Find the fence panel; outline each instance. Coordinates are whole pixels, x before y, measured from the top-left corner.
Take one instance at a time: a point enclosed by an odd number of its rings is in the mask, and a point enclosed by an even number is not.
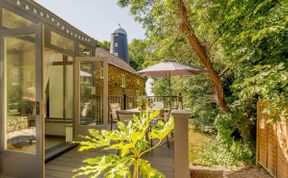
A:
[[[262,166],[272,175],[279,178],[288,178],[288,124],[283,122],[273,123],[267,123],[269,116],[262,113],[264,107],[268,106],[268,102],[258,102],[257,109],[257,154],[256,158],[257,160],[257,164],[260,164]]]

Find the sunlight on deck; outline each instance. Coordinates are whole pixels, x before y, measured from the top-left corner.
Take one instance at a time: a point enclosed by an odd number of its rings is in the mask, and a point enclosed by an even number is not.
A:
[[[104,154],[103,152],[95,151],[77,152],[77,148],[75,148],[71,150],[58,157],[51,161],[46,164],[46,178],[71,178],[73,175],[72,171],[77,168],[78,168],[82,165],[82,161],[87,158],[92,157],[99,156]],[[173,178],[173,150],[167,148],[166,144],[163,144],[163,146],[145,155],[144,158],[149,160],[153,167],[159,170],[165,174],[167,178]]]

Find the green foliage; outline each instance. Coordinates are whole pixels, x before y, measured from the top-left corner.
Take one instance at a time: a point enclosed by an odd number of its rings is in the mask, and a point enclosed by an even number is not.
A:
[[[165,77],[167,78],[163,78],[155,79],[152,85],[152,89],[153,93],[157,96],[168,96],[170,95],[169,90],[169,78]],[[172,93],[171,91],[171,95],[174,96],[176,96],[176,93],[174,92]],[[174,89],[173,91],[175,91]]]
[[[100,47],[108,51],[110,50],[110,46],[111,42],[107,41],[102,41],[104,42],[97,41],[97,47]]]
[[[228,148],[228,146],[220,141],[216,139],[215,140],[211,140],[207,142],[203,150],[197,153],[196,152],[195,161],[198,165],[199,164],[210,166],[215,165],[227,166],[228,167],[234,166],[238,166],[242,163],[249,163],[253,164],[255,159],[255,150],[251,149],[251,147],[245,143],[243,143],[235,141],[230,144]]]
[[[217,134],[217,140],[223,145],[228,145],[222,155],[229,157],[229,151],[233,151],[232,147],[236,148],[246,154],[246,150],[253,152],[255,145],[255,137],[256,105],[259,100],[268,100],[270,104],[264,111],[269,114],[273,111],[279,113],[272,117],[272,121],[287,120],[288,90],[288,57],[288,0],[227,0],[223,1],[215,0],[199,0],[195,1],[185,0],[189,12],[188,16],[196,34],[200,39],[201,43],[207,50],[215,68],[219,74],[226,70],[221,76],[221,80],[224,86],[224,93],[229,106],[229,113],[222,115],[217,107],[212,86],[207,75],[202,75],[172,79],[172,93],[182,93],[185,106],[191,109],[193,122],[201,131]],[[185,39],[178,30],[179,22],[177,1],[171,0],[163,0],[155,1],[145,0],[141,1],[117,0],[121,6],[129,7],[136,20],[142,23],[146,30],[147,38],[147,48],[153,49],[150,55],[154,58],[145,58],[144,66],[166,60],[177,61],[190,65],[201,67],[193,52]],[[159,79],[154,85],[154,91],[158,94],[165,94],[169,85],[165,79]],[[211,151],[222,152],[211,147]],[[227,160],[228,164],[233,162]]]
[[[145,59],[149,54],[149,48],[147,48],[147,42],[144,40],[135,39],[128,45],[129,53],[130,65],[137,71],[142,69],[142,66],[145,61]]]
[[[256,66],[250,71],[255,73],[255,75],[249,78],[245,78],[243,83],[238,83],[233,86],[235,89],[242,88],[242,90],[239,94],[239,98],[240,97],[247,100],[251,99],[251,96],[261,96],[261,100],[269,101],[269,108],[266,108],[266,114],[271,115],[272,111],[280,113],[271,118],[276,121],[279,120],[279,115],[284,122],[284,120],[288,121],[288,114],[285,110],[285,107],[288,106],[288,72],[287,67],[285,67],[284,63],[280,63],[273,66],[271,65],[261,65],[263,66],[258,65]]]
[[[152,120],[159,114],[159,110],[151,113],[147,110],[146,112],[142,112],[139,117],[135,115],[125,126],[123,122],[117,122],[118,130],[95,130],[93,129],[89,130],[90,136],[86,136],[82,137],[87,141],[81,141],[79,151],[85,151],[93,149],[100,149],[104,151],[111,150],[117,150],[121,154],[110,154],[93,158],[89,158],[83,161],[86,165],[74,171],[78,174],[73,177],[75,177],[84,175],[92,177],[98,177],[102,172],[106,178],[131,177],[130,167],[134,167],[133,177],[138,177],[138,174],[148,178],[165,177],[162,173],[152,168],[150,163],[142,158],[144,154],[158,147],[162,141],[174,128],[174,118],[165,123],[159,121],[155,127],[154,125],[148,135],[149,138],[146,137],[147,131],[151,126]],[[149,140],[152,139],[159,141],[152,147],[150,147]]]

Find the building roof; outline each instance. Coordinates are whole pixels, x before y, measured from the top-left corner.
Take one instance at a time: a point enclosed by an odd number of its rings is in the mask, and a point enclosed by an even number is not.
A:
[[[120,33],[126,35],[127,35],[127,33],[125,29],[123,29],[119,24],[119,27],[113,30],[112,34],[116,33]]]
[[[95,52],[97,56],[102,57],[108,58],[108,63],[119,68],[124,70],[130,73],[136,74],[136,70],[134,69],[122,59],[113,55],[104,49],[102,48],[96,48],[96,52]]]

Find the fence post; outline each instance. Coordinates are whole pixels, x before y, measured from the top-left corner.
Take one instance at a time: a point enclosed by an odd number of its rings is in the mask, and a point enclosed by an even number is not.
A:
[[[188,112],[183,110],[173,110],[172,113],[175,119],[174,120],[175,125],[174,130],[175,131],[174,136],[174,177],[177,178],[190,178],[189,161],[188,140],[188,119],[189,119],[191,115],[192,114]]]

